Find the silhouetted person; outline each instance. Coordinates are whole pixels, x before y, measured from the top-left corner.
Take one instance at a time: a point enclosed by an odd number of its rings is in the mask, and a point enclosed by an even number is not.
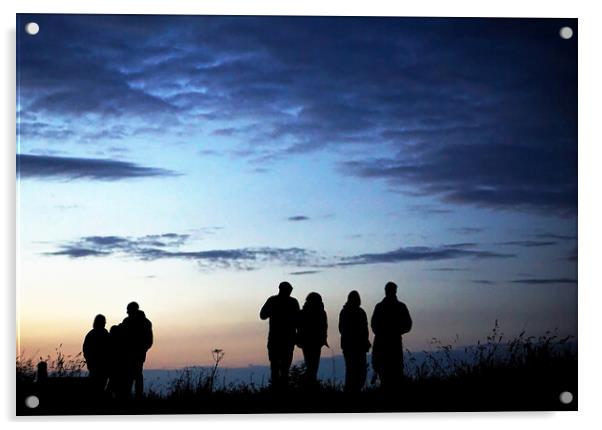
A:
[[[328,346],[327,341],[327,317],[321,295],[315,292],[311,292],[307,297],[302,310],[300,312],[297,340],[297,345],[302,349],[305,363],[305,381],[307,386],[315,386],[317,383],[317,374],[319,367],[322,346]]]
[[[346,369],[345,376],[345,391],[350,392],[359,392],[364,387],[367,373],[367,364],[366,355],[371,346],[369,339],[368,321],[365,311],[360,307],[361,303],[361,299],[358,291],[351,291],[345,304],[339,315],[339,331],[341,335],[341,347],[344,356]]]
[[[89,331],[84,340],[83,347],[83,353],[89,373],[89,378],[93,394],[99,396],[104,392],[109,375],[109,369],[110,365],[109,360],[110,347],[109,342],[109,332],[105,329],[106,323],[106,318],[100,314],[95,317],[93,324],[93,329]]]
[[[412,327],[412,321],[406,305],[397,299],[397,285],[392,282],[388,282],[385,287],[385,298],[376,305],[371,321],[371,326],[374,333],[374,344],[372,354],[372,366],[380,378],[382,388],[389,391],[395,390],[401,383],[403,375],[403,356],[402,335],[410,331]]]
[[[123,321],[121,325],[123,329],[126,342],[127,378],[127,383],[128,393],[131,389],[132,384],[134,384],[136,398],[141,398],[143,394],[143,367],[146,357],[147,352],[153,344],[153,339],[152,324],[146,317],[144,312],[139,309],[139,305],[135,302],[130,302],[127,307],[128,316]]]
[[[271,371],[271,381],[272,387],[277,389],[286,387],[288,383],[289,371],[291,365],[295,343],[299,313],[299,305],[297,300],[290,296],[293,288],[288,282],[281,282],[279,286],[279,294],[269,298],[263,306],[260,312],[260,318],[263,320],[269,319],[269,332],[267,345]]]
[[[131,393],[128,393],[128,372],[132,365],[128,357],[127,344],[127,340],[122,325],[113,325],[110,330],[109,335],[109,382],[108,387],[110,392],[112,392],[115,398],[119,400],[129,397]],[[129,386],[131,392],[131,382]]]

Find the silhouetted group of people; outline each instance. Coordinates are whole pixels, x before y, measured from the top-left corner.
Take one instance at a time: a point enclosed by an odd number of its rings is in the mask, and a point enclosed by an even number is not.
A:
[[[372,365],[384,390],[393,391],[401,383],[403,376],[403,356],[402,335],[410,331],[412,327],[412,321],[407,306],[397,298],[397,285],[391,281],[385,285],[385,298],[376,305],[371,320],[371,327],[374,334],[374,346],[370,344],[369,336],[368,319],[366,313],[361,307],[361,299],[358,291],[351,291],[340,313],[338,326],[341,337],[341,346],[346,366],[345,379],[345,392],[359,392],[365,385],[367,373],[367,354],[372,346]],[[310,292],[301,310],[297,300],[291,296],[293,288],[287,281],[279,284],[279,293],[269,298],[260,311],[260,318],[264,320],[269,319],[268,352],[271,371],[271,384],[274,389],[282,389],[288,385],[289,374],[295,345],[302,349],[305,365],[305,382],[308,387],[316,386],[322,346],[327,346],[327,317],[321,295],[315,292]]]
[[[133,386],[137,398],[141,397],[144,389],[143,382],[143,366],[146,359],[146,353],[153,343],[153,337],[152,324],[136,302],[130,302],[127,307],[127,316],[122,323],[111,327],[110,332],[106,330],[106,317],[100,314],[95,317],[92,330],[86,335],[83,345],[83,352],[89,373],[89,378],[92,391],[96,395],[101,396],[108,392],[116,399],[128,399],[131,395]]]
[[[360,392],[365,385],[367,373],[367,354],[372,346],[372,365],[384,389],[394,390],[401,382],[403,375],[403,358],[402,335],[412,330],[412,322],[407,306],[397,298],[397,284],[390,282],[385,285],[385,298],[376,305],[371,320],[371,327],[374,334],[374,346],[370,343],[367,313],[361,308],[361,299],[358,291],[351,291],[340,313],[338,327],[341,337],[341,346],[345,362],[345,392]],[[83,352],[89,372],[90,385],[94,393],[101,396],[109,392],[115,399],[128,399],[131,395],[133,386],[136,398],[142,397],[144,388],[143,368],[147,352],[153,344],[152,324],[135,301],[127,305],[127,316],[121,323],[106,330],[106,317],[100,314],[95,317],[92,330],[86,335],[83,345]],[[282,389],[288,386],[290,369],[295,346],[302,349],[305,366],[303,380],[306,387],[316,387],[322,347],[329,346],[327,341],[328,321],[321,295],[313,291],[308,295],[302,309],[291,295],[293,288],[289,282],[282,282],[279,286],[279,293],[269,298],[260,311],[260,319],[269,319],[268,352],[271,374],[271,386],[275,389]]]

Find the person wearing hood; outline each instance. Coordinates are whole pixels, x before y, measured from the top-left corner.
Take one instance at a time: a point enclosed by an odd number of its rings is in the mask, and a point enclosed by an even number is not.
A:
[[[341,337],[341,347],[345,362],[345,384],[344,388],[346,392],[359,392],[364,387],[367,374],[367,364],[366,355],[370,348],[368,322],[366,313],[361,307],[361,299],[359,293],[354,290],[349,293],[347,300],[340,313],[338,326]]]
[[[129,392],[133,384],[135,388],[135,394],[136,398],[141,398],[144,390],[143,383],[143,367],[146,357],[147,352],[153,344],[153,337],[152,324],[146,317],[145,313],[139,309],[139,305],[135,302],[130,302],[127,307],[128,316],[123,321],[121,325],[124,337],[126,341],[126,361],[127,387]]]
[[[315,386],[317,383],[317,375],[319,367],[322,346],[328,346],[327,339],[327,317],[321,295],[315,292],[311,292],[307,297],[304,305],[300,312],[298,332],[297,344],[302,350],[306,369],[305,372],[305,379],[308,386]]]
[[[380,380],[382,388],[388,391],[395,391],[400,387],[403,377],[403,354],[402,335],[409,332],[412,327],[412,321],[407,306],[397,298],[397,285],[392,282],[388,282],[385,287],[385,298],[376,305],[371,321],[371,325],[374,336],[374,344],[372,354],[372,365]]]

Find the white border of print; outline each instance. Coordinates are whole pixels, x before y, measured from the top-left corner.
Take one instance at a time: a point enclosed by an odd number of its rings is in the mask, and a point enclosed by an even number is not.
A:
[[[112,426],[131,426],[143,421],[148,430],[163,429],[168,421],[189,428],[210,425],[225,429],[238,428],[269,430],[286,426],[287,430],[300,430],[313,425],[344,426],[351,430],[377,425],[381,428],[459,429],[466,430],[487,428],[493,430],[530,425],[545,426],[546,430],[591,427],[600,422],[600,359],[602,355],[600,336],[599,306],[602,302],[602,289],[597,262],[602,216],[599,187],[602,183],[601,134],[599,123],[601,93],[602,58],[599,54],[602,24],[599,6],[594,2],[557,1],[529,2],[522,0],[506,0],[502,2],[426,0],[416,2],[302,0],[293,3],[270,0],[225,0],[221,1],[159,0],[130,1],[116,0],[92,0],[77,2],[66,0],[5,0],[0,4],[3,36],[2,51],[2,99],[0,116],[4,138],[2,146],[1,227],[1,273],[3,277],[3,296],[1,357],[5,383],[0,391],[1,418],[11,426],[17,424],[32,428],[82,428],[82,421],[88,429],[105,429],[109,420]],[[14,418],[15,296],[15,18],[16,12],[77,13],[210,14],[404,16],[525,17],[575,17],[579,18],[579,253],[579,398],[580,412],[550,413],[469,413],[405,414],[354,414],[217,416],[70,417]]]

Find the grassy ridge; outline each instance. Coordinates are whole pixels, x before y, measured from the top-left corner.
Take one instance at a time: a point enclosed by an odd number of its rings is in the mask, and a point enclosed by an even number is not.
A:
[[[267,387],[246,383],[218,385],[219,361],[214,367],[200,372],[182,368],[163,393],[150,391],[142,400],[118,402],[108,398],[93,400],[88,391],[86,378],[82,378],[84,363],[80,356],[68,357],[57,350],[56,357],[47,359],[50,375],[45,384],[35,384],[34,360],[17,359],[17,415],[64,414],[260,413],[329,412],[470,411],[547,410],[577,410],[577,345],[568,338],[559,338],[551,332],[536,338],[523,333],[507,342],[496,324],[492,334],[482,343],[461,349],[435,341],[436,351],[424,353],[427,358],[418,362],[408,350],[405,355],[405,381],[395,393],[385,393],[380,390],[377,381],[371,381],[363,392],[356,395],[345,394],[340,383],[334,380],[323,381],[316,389],[306,390],[302,385],[303,366],[294,366],[291,370],[291,383],[288,391],[275,393]],[[26,409],[24,399],[31,394],[37,395],[41,400],[38,409]],[[570,391],[574,396],[573,402],[566,406],[558,400],[562,391]]]

